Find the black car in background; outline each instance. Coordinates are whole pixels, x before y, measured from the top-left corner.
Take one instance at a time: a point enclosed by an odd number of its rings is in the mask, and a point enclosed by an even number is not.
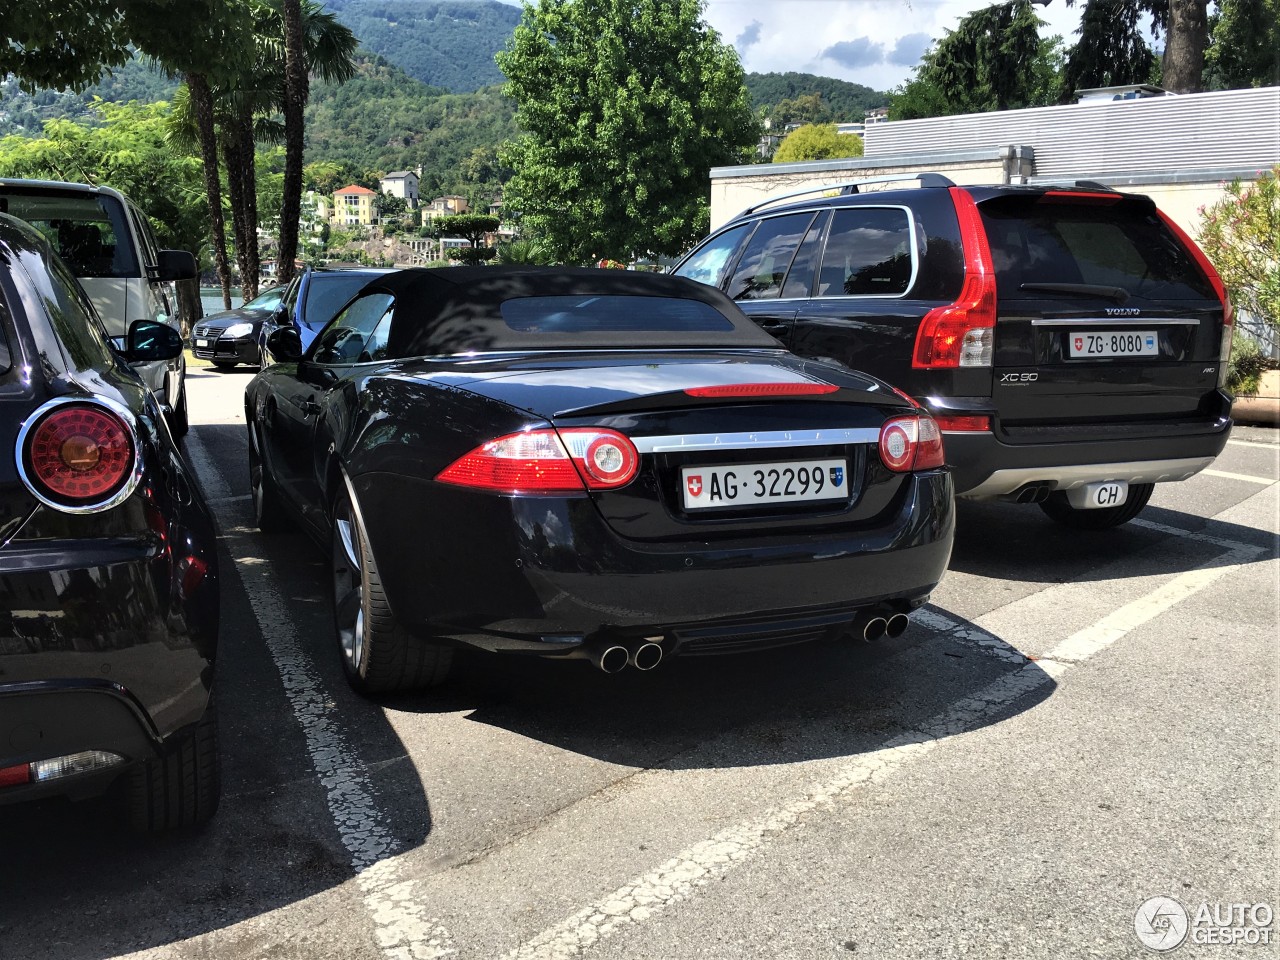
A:
[[[1144,507],[1156,482],[1184,480],[1210,464],[1228,441],[1231,398],[1223,391],[1231,341],[1231,311],[1222,283],[1201,250],[1148,198],[1095,186],[956,186],[940,175],[925,174],[914,189],[884,178],[832,185],[763,202],[732,219],[679,263],[672,272],[719,287],[776,340],[802,356],[831,358],[879,377],[918,399],[942,427],[958,496],[1038,503],[1054,519],[1080,529],[1105,529],[1128,521]]]
[[[163,829],[197,824],[213,815],[220,797],[213,685],[218,625],[218,583],[213,523],[170,435],[155,398],[126,363],[171,360],[182,351],[180,335],[166,324],[141,319],[131,325],[124,354],[113,353],[105,331],[76,280],[38,232],[20,221],[0,214],[0,448],[8,452],[0,458],[0,806],[55,795],[82,798],[116,788],[138,829]]]
[[[372,268],[307,268],[289,284],[279,306],[263,319],[259,334],[260,351],[264,348],[268,335],[282,327],[291,327],[297,331],[304,346],[309,345],[316,335],[351,298],[369,281],[389,271]]]
[[[269,288],[241,307],[209,315],[195,325],[192,331],[191,348],[195,357],[212,361],[216,368],[228,370],[242,363],[256,366],[261,365],[263,359],[260,347],[263,321],[280,311],[287,289],[284,285]]]
[[[719,291],[679,278],[605,270],[460,267],[396,272],[369,282],[304,351],[295,329],[278,330],[268,343],[275,360],[251,381],[246,392],[251,485],[258,524],[265,532],[296,521],[330,552],[337,648],[351,683],[364,693],[423,687],[442,680],[457,644],[506,653],[590,659],[605,671],[654,668],[663,658],[777,647],[853,631],[867,639],[900,634],[944,574],[953,538],[953,493],[936,424],[919,406],[882,382],[837,364],[795,358],[758,329]]]

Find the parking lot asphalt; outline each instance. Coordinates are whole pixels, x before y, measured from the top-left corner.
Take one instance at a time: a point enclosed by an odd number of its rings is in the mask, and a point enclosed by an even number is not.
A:
[[[1280,447],[1275,429],[1240,428],[1212,469],[1186,483],[1161,485],[1138,521],[1106,534],[1079,535],[1053,524],[1034,506],[962,503],[952,567],[930,605],[901,639],[880,644],[832,643],[737,657],[670,661],[650,674],[601,675],[585,664],[464,656],[442,690],[369,702],[346,687],[330,635],[325,558],[301,533],[264,537],[251,526],[241,395],[252,371],[190,371],[192,433],[184,447],[218,518],[223,541],[223,629],[218,681],[225,793],[217,820],[199,835],[141,839],[122,832],[102,802],[5,810],[0,823],[0,959],[373,958],[990,957],[1149,957],[1134,931],[1135,910],[1151,896],[1173,896],[1186,906],[1266,903],[1280,909],[1279,791]],[[1280,925],[1271,923],[1271,944],[1183,944],[1174,956],[1280,956]]]

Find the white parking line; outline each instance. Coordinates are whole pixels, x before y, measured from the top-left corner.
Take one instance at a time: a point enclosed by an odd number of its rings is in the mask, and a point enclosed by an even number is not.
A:
[[[426,915],[426,908],[414,900],[410,882],[400,877],[396,841],[383,825],[387,819],[377,805],[364,765],[346,742],[333,715],[332,701],[295,631],[288,607],[267,564],[246,551],[244,539],[221,532],[282,683],[287,698],[302,730],[314,770],[326,793],[327,803],[342,845],[348,850],[352,866],[383,955],[394,960],[433,960],[456,952],[447,929]],[[185,439],[186,453],[210,501],[230,501],[230,492],[194,428]]]
[[[1228,444],[1240,446],[1257,447],[1275,450],[1280,448],[1280,444],[1273,442],[1265,442],[1241,440],[1232,438],[1228,440]]]
[[[924,756],[944,739],[981,726],[1022,697],[1059,678],[1147,622],[1261,554],[1265,549],[1153,524],[1143,525],[1227,548],[1227,553],[1180,575],[1059,643],[1048,656],[1029,663],[1015,647],[979,628],[962,625],[933,609],[916,612],[916,621],[955,639],[966,639],[998,657],[1023,664],[974,695],[960,699],[919,726],[891,740],[880,749],[839,766],[833,776],[780,807],[690,847],[658,867],[624,885],[509,952],[504,960],[569,960],[618,931],[650,919],[666,907],[692,896],[699,887],[727,873],[777,836],[802,822],[808,813],[832,805],[845,794],[865,784],[880,782],[914,759]],[[1074,582],[1046,589],[1038,596],[1047,609],[1054,609],[1054,594],[1063,589],[1076,589]]]
[[[1245,481],[1265,485],[1270,485],[1278,481],[1274,479],[1210,469],[1206,469],[1201,472],[1206,475],[1217,477]]]

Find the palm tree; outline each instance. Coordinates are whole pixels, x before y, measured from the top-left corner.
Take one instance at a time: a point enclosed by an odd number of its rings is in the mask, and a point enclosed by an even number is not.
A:
[[[343,82],[353,76],[355,71],[354,57],[357,41],[353,34],[312,0],[278,0],[281,6],[284,46],[284,65],[282,109],[284,119],[285,163],[278,260],[280,281],[287,282],[292,278],[297,248],[304,149],[304,126],[303,111],[309,95],[309,73],[314,72],[328,82]]]

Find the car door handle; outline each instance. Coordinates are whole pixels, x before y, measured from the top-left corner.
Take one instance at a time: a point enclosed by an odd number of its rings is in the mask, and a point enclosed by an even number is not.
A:
[[[301,410],[304,416],[314,416],[319,414],[321,410],[320,404],[310,399],[302,401],[300,405]]]

